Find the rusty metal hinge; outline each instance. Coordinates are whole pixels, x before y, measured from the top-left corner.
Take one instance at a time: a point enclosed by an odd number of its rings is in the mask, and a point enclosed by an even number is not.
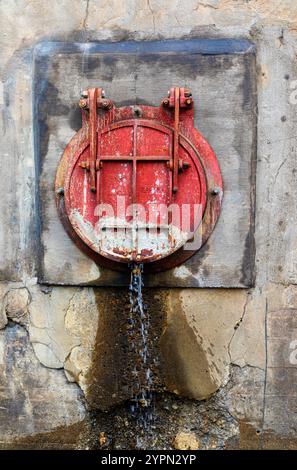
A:
[[[112,108],[113,102],[104,98],[104,90],[101,88],[91,88],[82,93],[82,97],[79,102],[79,106],[83,109],[89,111],[89,133],[90,155],[89,161],[84,161],[80,163],[80,167],[90,172],[90,187],[91,191],[96,192],[97,188],[96,173],[100,168],[100,162],[97,150],[98,139],[97,128],[97,108],[101,108],[106,111]]]
[[[173,164],[172,191],[177,193],[178,189],[178,173],[184,169],[188,168],[188,164],[179,159],[179,128],[180,112],[180,108],[187,108],[191,107],[193,103],[193,99],[190,90],[181,87],[172,87],[168,93],[168,98],[163,100],[163,105],[170,108],[174,108],[174,125],[173,148]]]

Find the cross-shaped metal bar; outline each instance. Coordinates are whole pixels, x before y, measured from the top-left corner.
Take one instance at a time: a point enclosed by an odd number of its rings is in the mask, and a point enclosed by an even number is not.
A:
[[[97,88],[89,89],[87,93],[88,99],[81,100],[80,105],[83,108],[89,107],[89,131],[90,153],[90,159],[79,164],[83,169],[90,171],[90,190],[97,193],[97,202],[100,202],[100,195],[99,191],[100,183],[100,171],[104,161],[131,161],[133,166],[132,177],[132,200],[133,204],[137,203],[136,191],[137,187],[137,161],[165,161],[168,167],[172,172],[172,192],[177,192],[178,188],[178,172],[183,169],[189,166],[187,162],[183,162],[179,158],[179,130],[180,108],[189,107],[192,103],[191,93],[187,89],[176,87],[170,89],[168,99],[163,100],[163,105],[174,109],[173,151],[172,155],[164,156],[153,155],[145,156],[137,155],[137,129],[139,121],[135,120],[134,126],[133,151],[133,155],[99,155],[100,144],[98,144],[97,123],[97,107],[99,106],[109,110],[112,104],[110,100],[103,100],[102,88]]]

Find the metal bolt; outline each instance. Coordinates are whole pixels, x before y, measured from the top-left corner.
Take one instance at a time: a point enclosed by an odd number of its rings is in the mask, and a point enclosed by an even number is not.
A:
[[[211,194],[215,196],[220,194],[220,188],[216,187],[212,189]]]
[[[192,101],[190,100],[192,99],[186,99],[186,104],[189,105],[190,105]]]
[[[140,117],[142,113],[141,108],[137,107],[134,107],[134,115],[138,117]]]
[[[103,99],[104,97],[105,99],[105,90],[102,90],[101,94]]]
[[[65,188],[61,187],[57,189],[56,192],[56,193],[60,195],[64,195],[64,189]]]
[[[190,167],[190,163],[182,160],[183,159],[179,159],[179,163],[178,166],[180,171],[185,170],[183,169],[188,169]]]
[[[79,163],[79,167],[82,167],[80,168],[88,170],[90,169],[90,165],[88,161],[84,161]]]
[[[168,99],[164,99],[163,101],[163,105],[166,106],[170,105],[169,104],[169,100]]]
[[[85,90],[81,92],[81,97],[84,98],[88,98],[88,92],[89,91]]]
[[[87,100],[85,99],[80,99],[79,103],[79,107],[83,109],[87,107]]]
[[[111,100],[107,99],[101,99],[103,100],[99,100],[97,104],[99,108],[101,106],[103,109],[107,110],[111,109],[112,105],[112,104]]]

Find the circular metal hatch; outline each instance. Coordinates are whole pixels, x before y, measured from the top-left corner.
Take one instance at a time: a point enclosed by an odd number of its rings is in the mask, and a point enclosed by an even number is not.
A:
[[[183,262],[201,247],[213,229],[220,211],[222,196],[222,182],[219,166],[213,150],[193,125],[193,101],[191,95],[183,89],[174,88],[162,103],[160,108],[145,106],[115,108],[110,100],[105,100],[100,89],[89,90],[81,101],[83,112],[83,126],[67,146],[61,160],[56,177],[57,204],[62,222],[72,239],[99,264],[121,270],[132,261],[147,263],[151,271],[167,269]]]

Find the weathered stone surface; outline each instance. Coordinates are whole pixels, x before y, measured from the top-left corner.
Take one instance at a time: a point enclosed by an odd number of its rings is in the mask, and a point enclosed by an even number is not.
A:
[[[45,293],[37,287],[32,290],[32,300],[29,307],[30,316],[29,327],[30,340],[33,346],[36,355],[43,365],[53,368],[64,368],[69,381],[76,381],[85,391],[85,376],[88,372],[92,362],[92,357],[98,325],[98,310],[93,289],[52,288],[49,292]]]
[[[246,301],[246,293],[242,291],[231,292],[227,290],[189,290],[174,291],[170,293],[166,323],[161,340],[161,348],[165,371],[166,383],[169,390],[197,399],[206,399],[228,380],[230,359],[229,352],[229,345],[234,333],[234,329],[241,320],[244,313]]]
[[[71,299],[65,318],[65,329],[71,336],[77,340],[77,345],[72,348],[66,359],[64,367],[69,379],[78,382],[82,389],[86,391],[86,378],[92,363],[92,359],[99,322],[99,313],[94,291],[92,288],[78,290]]]
[[[24,328],[18,325],[10,325],[0,332],[0,380],[1,396],[0,419],[0,447],[22,437],[50,431],[61,426],[69,426],[83,421],[85,417],[85,410],[79,390],[75,385],[68,383],[63,372],[50,369],[42,366],[34,354],[28,335]]]
[[[175,437],[173,445],[175,449],[180,450],[198,450],[200,446],[199,442],[195,435],[195,434],[188,432],[180,432]]]
[[[295,435],[297,422],[296,417],[296,388],[297,366],[296,356],[297,348],[297,309],[290,308],[279,310],[268,310],[267,315],[267,374],[265,394],[264,417],[264,429],[277,434],[290,436]],[[285,296],[292,306],[295,302],[295,297],[290,295],[288,296],[288,289],[286,289]],[[289,292],[292,293],[292,288]]]
[[[5,298],[7,291],[7,285],[4,283],[0,283],[0,300],[1,304],[0,311],[0,329],[4,328],[6,326],[7,322],[7,318],[5,308]]]
[[[28,306],[30,302],[30,295],[28,289],[25,287],[21,288],[10,289],[7,293],[6,298],[6,304],[5,308],[7,317],[17,323],[23,324],[23,325],[28,323]]]
[[[0,329],[6,325],[8,320],[14,321],[23,325],[27,325],[28,321],[28,306],[30,302],[30,294],[28,288],[23,286],[22,284],[12,283],[8,283],[0,282]]]
[[[7,322],[7,318],[3,310],[1,310],[0,319],[0,329],[4,328],[6,326]]]
[[[256,429],[262,430],[264,425],[263,418],[263,408],[265,392],[265,371],[254,367],[247,366],[243,368],[235,367],[233,365],[232,370],[231,380],[224,388],[219,391],[220,398],[226,405],[231,414],[235,417],[242,423],[249,423]]]
[[[234,334],[229,346],[230,359],[232,363],[241,367],[250,366],[265,369],[266,354],[265,347],[265,326],[266,304],[265,296],[262,296],[257,290],[250,295],[248,295],[241,319],[234,327]]]
[[[170,384],[187,395],[201,397],[220,390],[205,402],[186,400],[171,394],[161,396],[156,400],[157,426],[154,447],[162,449],[171,448],[175,436],[182,430],[194,432],[203,448],[296,448],[296,398],[295,359],[297,293],[296,286],[296,145],[297,5],[295,0],[240,0],[138,1],[133,0],[102,2],[75,0],[52,2],[20,0],[1,4],[0,69],[0,120],[2,157],[0,195],[0,300],[0,369],[1,394],[0,403],[0,444],[2,448],[72,447],[82,429],[91,432],[84,420],[85,411],[79,400],[79,388],[65,379],[63,371],[43,366],[41,362],[52,367],[65,367],[69,379],[85,383],[94,334],[87,328],[88,322],[97,322],[92,290],[49,287],[42,290],[36,287],[36,257],[35,194],[36,190],[32,110],[32,53],[34,45],[41,40],[90,42],[98,40],[145,39],[196,37],[246,37],[257,45],[258,113],[256,215],[256,255],[257,271],[256,286],[247,300],[242,292],[216,290],[210,291],[196,290],[165,293],[160,302],[168,315],[162,341],[168,389]],[[135,445],[136,425],[124,406],[110,412],[96,415],[98,427],[94,441],[98,445],[99,432],[106,432],[114,448],[126,448]],[[121,356],[111,340],[112,328],[97,332],[99,351],[118,354],[113,363],[116,373],[110,373],[102,388],[105,393],[123,384],[117,379],[121,372]],[[25,309],[30,313],[29,329],[36,357],[23,326],[7,323],[7,315],[25,324]],[[52,150],[61,147],[61,131],[49,144]],[[91,80],[85,73],[85,82],[71,84],[76,93]],[[184,266],[175,272],[184,283],[189,273]],[[99,273],[94,269],[88,276],[94,280]],[[226,93],[224,83],[216,94]],[[97,292],[97,305],[104,295]],[[107,330],[108,344],[102,345]],[[207,90],[208,83],[203,79],[203,87]],[[50,125],[56,124],[51,115]],[[27,302],[26,286],[30,292]],[[73,128],[78,124],[73,117]],[[88,269],[86,261],[81,268]],[[84,326],[90,337],[84,335]]]
[[[271,312],[277,312],[283,309],[297,309],[297,285],[290,285],[288,286],[280,284],[269,283],[265,287],[264,295],[267,299],[267,310]]]
[[[296,193],[293,188],[296,184],[295,151],[297,142],[294,127],[296,105],[292,99],[292,85],[297,73],[296,63],[294,50],[296,46],[296,32],[276,26],[272,28],[267,27],[262,30],[258,46],[258,61],[264,67],[260,75],[258,90],[259,98],[258,141],[258,151],[259,159],[257,169],[258,238],[258,281],[259,285],[271,282],[287,284],[295,282],[296,270],[296,239],[293,235],[296,216]]]
[[[73,347],[79,344],[79,339],[71,336],[65,327],[65,317],[71,298],[75,294],[75,290],[70,288],[61,290],[53,288],[50,293],[44,293],[37,287],[32,293],[32,300],[29,307],[30,315],[30,321],[29,328],[30,340],[33,346],[35,353],[42,364],[49,367],[58,368],[62,368],[66,358]]]

